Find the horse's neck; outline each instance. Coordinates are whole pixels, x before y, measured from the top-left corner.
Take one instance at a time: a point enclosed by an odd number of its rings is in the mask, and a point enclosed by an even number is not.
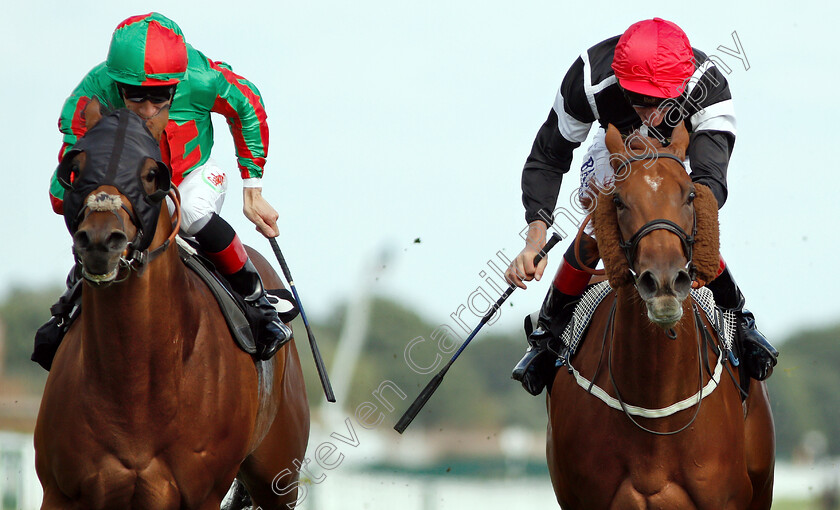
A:
[[[82,310],[83,354],[86,365],[105,378],[112,373],[123,379],[148,379],[149,372],[157,372],[177,379],[185,340],[195,336],[183,333],[182,329],[195,323],[184,318],[189,312],[186,294],[186,275],[177,255],[177,249],[173,245],[147,266],[145,272],[139,276],[133,272],[125,281],[103,288],[84,287]]]
[[[677,338],[670,338],[667,333],[648,319],[646,307],[633,286],[619,289],[611,344],[611,370],[622,397],[635,404],[650,407],[660,407],[669,405],[697,391],[699,374],[698,344],[699,338],[689,296],[683,304],[683,317],[673,329]]]

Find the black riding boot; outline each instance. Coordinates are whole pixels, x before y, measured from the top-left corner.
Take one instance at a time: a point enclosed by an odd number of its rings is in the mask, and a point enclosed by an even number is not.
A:
[[[759,381],[763,381],[771,375],[776,364],[779,353],[756,327],[754,315],[748,310],[744,309],[745,299],[727,266],[722,273],[707,286],[713,293],[716,304],[721,307],[735,312],[737,320],[737,340],[740,344],[742,355],[742,360],[749,376]]]
[[[235,273],[226,276],[234,291],[243,296],[245,302],[255,314],[249,314],[249,319],[252,315],[257,315],[257,332],[255,340],[257,348],[256,356],[263,360],[268,360],[284,345],[292,339],[292,330],[282,322],[274,305],[270,302],[259,275],[249,258],[243,268]]]
[[[49,371],[54,357],[60,344],[70,325],[80,313],[82,283],[75,264],[66,278],[66,290],[54,305],[50,309],[52,316],[49,321],[38,329],[35,335],[33,352],[30,359],[42,366],[45,370]]]
[[[525,330],[530,333],[527,339],[529,345],[524,356],[514,368],[511,375],[512,379],[520,381],[524,389],[534,396],[539,395],[549,382],[554,372],[554,366],[557,355],[549,349],[549,341],[558,338],[568,323],[574,310],[574,304],[581,296],[569,296],[559,291],[552,285],[549,289],[540,310],[536,328],[532,332],[531,316],[525,318]]]

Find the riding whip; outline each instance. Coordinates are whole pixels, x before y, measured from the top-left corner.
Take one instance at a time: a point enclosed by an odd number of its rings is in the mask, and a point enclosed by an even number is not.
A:
[[[321,355],[298,293],[289,269],[286,263],[285,259],[275,238],[269,238],[269,242],[280,265],[284,275],[290,286],[292,292],[296,301],[307,332],[308,338],[318,373],[327,401],[332,402],[336,402],[332,387]]]
[[[397,423],[393,429],[402,434],[425,405],[441,383],[447,371],[479,331],[492,317],[510,295],[517,288],[515,284],[511,283],[508,288],[499,298],[481,320],[477,327],[473,330],[457,351],[439,373],[435,375],[410,406]],[[554,246],[561,240],[561,236],[555,232],[539,253],[533,259],[536,266]]]

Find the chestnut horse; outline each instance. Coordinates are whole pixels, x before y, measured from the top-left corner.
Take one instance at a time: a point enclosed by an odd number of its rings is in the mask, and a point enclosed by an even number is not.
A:
[[[710,282],[717,274],[718,254],[717,203],[707,187],[692,182],[682,163],[689,140],[684,127],[679,126],[669,147],[641,157],[626,148],[616,128],[610,127],[606,139],[616,170],[616,185],[612,194],[600,193],[593,215],[597,243],[613,290],[599,306],[576,356],[556,374],[548,399],[547,460],[557,500],[564,510],[633,509],[769,509],[772,499],[774,456],[774,428],[765,384],[751,379],[748,396],[744,402],[734,378],[718,367],[719,344],[708,321],[688,297],[693,280]],[[604,401],[596,397],[601,388]]]
[[[255,504],[264,509],[291,508],[296,498],[296,490],[277,490],[296,486],[294,459],[303,459],[309,431],[309,416],[300,362],[293,340],[268,361],[256,361],[236,345],[211,291],[180,259],[173,241],[180,217],[161,205],[166,194],[177,204],[177,194],[170,190],[168,167],[158,162],[157,142],[147,127],[159,138],[163,126],[142,123],[141,117],[122,109],[104,118],[85,135],[61,165],[76,176],[65,200],[66,220],[74,237],[73,248],[85,278],[81,316],[73,323],[56,354],[44,392],[35,432],[36,468],[44,490],[43,509],[218,509],[235,477],[245,484]],[[282,288],[282,282],[264,258],[248,250],[267,288]],[[73,214],[72,200],[78,205],[78,214]]]

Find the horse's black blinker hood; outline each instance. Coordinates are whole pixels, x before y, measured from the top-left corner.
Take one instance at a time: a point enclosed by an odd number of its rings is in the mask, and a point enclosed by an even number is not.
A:
[[[130,201],[134,213],[132,220],[138,230],[138,235],[132,243],[134,249],[141,251],[148,247],[154,235],[163,200],[171,188],[171,171],[162,161],[159,145],[140,116],[126,109],[120,109],[104,117],[79,140],[71,151],[64,156],[58,168],[58,180],[65,189],[64,208],[65,223],[71,234],[75,233],[82,219],[88,194],[104,184],[113,186]],[[147,194],[142,183],[140,173],[147,159],[157,161],[155,192]],[[81,172],[73,163],[74,157],[82,152],[86,153],[86,163]]]

